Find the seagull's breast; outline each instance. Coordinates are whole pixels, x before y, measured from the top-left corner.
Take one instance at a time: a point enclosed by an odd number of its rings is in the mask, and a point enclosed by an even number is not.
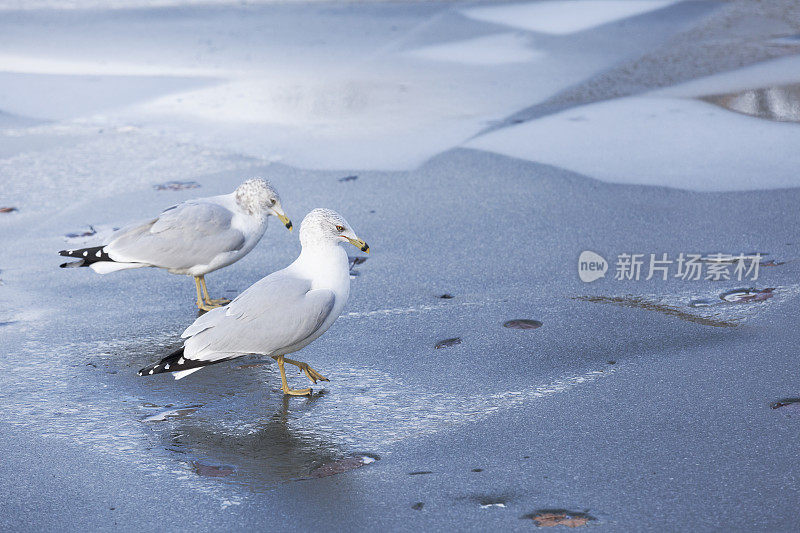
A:
[[[334,245],[319,250],[309,251],[304,249],[298,261],[292,266],[298,274],[311,280],[311,290],[320,289],[328,289],[334,292],[335,298],[333,309],[313,338],[317,337],[330,327],[340,314],[346,304],[349,297],[350,287],[349,266],[346,253],[341,246]]]

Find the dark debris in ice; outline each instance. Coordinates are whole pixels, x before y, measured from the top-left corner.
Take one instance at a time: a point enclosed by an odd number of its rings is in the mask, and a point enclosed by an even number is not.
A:
[[[159,191],[177,191],[181,190],[190,189],[200,188],[202,186],[195,181],[171,181],[163,183],[154,185],[153,188]]]
[[[462,339],[457,337],[455,338],[451,338],[445,339],[437,343],[434,347],[437,349],[455,346],[462,343]]]
[[[507,321],[503,324],[503,327],[513,329],[537,329],[543,325],[541,321],[526,319],[515,319]]]
[[[355,267],[364,263],[369,258],[360,256],[348,256],[349,266],[349,271],[351,278],[359,275],[359,271]]]
[[[201,476],[208,477],[225,477],[235,473],[235,467],[224,465],[216,466],[218,465],[209,465],[201,463],[197,461],[192,461],[191,464],[194,472]]]
[[[97,232],[94,227],[90,225],[88,230],[79,233],[75,232],[65,234],[65,237],[72,239],[79,238],[94,236]]]
[[[352,271],[355,267],[364,263],[368,259],[367,257],[359,256],[348,256],[349,266],[350,270]]]
[[[741,304],[745,303],[762,302],[772,297],[773,297],[774,288],[759,289],[751,288],[741,288],[728,291],[720,295],[720,299],[730,303],[734,303]]]
[[[674,306],[648,300],[642,297],[629,295],[627,296],[614,297],[606,296],[582,296],[572,297],[576,300],[597,303],[610,304],[624,307],[637,308],[657,312],[683,320],[709,326],[718,327],[738,327],[738,322],[731,320],[724,320],[708,317],[694,315]]]
[[[800,398],[786,398],[770,403],[770,409],[777,409],[788,406],[792,406],[796,408],[800,408]]]

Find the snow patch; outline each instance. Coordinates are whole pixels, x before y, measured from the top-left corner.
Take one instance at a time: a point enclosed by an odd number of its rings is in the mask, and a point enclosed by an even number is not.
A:
[[[486,66],[528,62],[543,57],[544,53],[530,48],[528,44],[529,40],[525,36],[512,33],[507,33],[423,47],[405,53],[408,55],[434,61],[450,62],[471,65],[482,65]]]
[[[526,123],[496,131],[468,142],[465,146],[561,167],[609,182],[664,186],[703,191],[755,190],[799,186],[800,176],[796,170],[800,164],[800,153],[796,149],[800,140],[800,125],[775,122],[736,114],[708,103],[692,100],[645,97],[631,97],[582,106]]]
[[[659,9],[675,3],[675,0],[561,0],[499,6],[473,8],[462,11],[465,16],[473,19],[551,34],[562,35],[574,33],[605,24]]]
[[[213,69],[188,67],[173,65],[159,65],[140,63],[133,63],[101,61],[91,61],[69,58],[40,57],[42,56],[0,53],[0,71],[33,74],[84,75],[137,76],[162,76],[213,77],[223,75],[225,71],[220,71]]]

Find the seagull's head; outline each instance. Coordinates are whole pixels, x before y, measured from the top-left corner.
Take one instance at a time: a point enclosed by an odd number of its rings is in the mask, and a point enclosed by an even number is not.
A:
[[[369,253],[369,247],[366,242],[360,239],[346,220],[334,210],[318,208],[308,213],[300,225],[300,239],[303,246],[315,243],[349,243],[355,246],[363,252]]]
[[[288,230],[292,230],[292,223],[283,210],[279,194],[269,182],[263,179],[256,178],[247,180],[238,187],[235,192],[235,197],[238,204],[251,215],[261,214],[277,216]]]

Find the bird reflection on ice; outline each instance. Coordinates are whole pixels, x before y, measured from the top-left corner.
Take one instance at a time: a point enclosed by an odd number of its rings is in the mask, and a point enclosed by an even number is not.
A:
[[[569,390],[581,384],[592,382],[614,373],[614,369],[591,371],[520,390],[483,395],[460,395],[444,392],[432,392],[408,386],[398,379],[373,369],[363,368],[332,372],[331,377],[337,384],[336,395],[322,390],[306,400],[283,398],[274,413],[260,418],[253,412],[234,412],[221,406],[207,406],[188,417],[169,420],[162,425],[150,423],[149,428],[158,434],[163,448],[179,454],[176,458],[190,470],[195,463],[232,465],[236,472],[224,480],[243,484],[257,491],[271,488],[279,483],[306,478],[315,469],[358,453],[379,456],[395,443],[405,439],[434,434],[451,427],[484,419],[506,409],[517,407],[529,401]]]
[[[253,490],[268,489],[280,483],[306,477],[313,469],[344,457],[347,451],[327,441],[324,432],[314,433],[293,428],[293,410],[309,410],[322,396],[316,395],[302,402],[290,402],[288,397],[281,400],[281,405],[272,415],[248,422],[234,419],[218,419],[214,411],[205,414],[200,411],[194,416],[181,419],[161,427],[152,426],[153,431],[158,435],[164,448],[176,454],[175,458],[182,462],[188,471],[208,477],[226,477],[229,481],[250,486]],[[218,475],[218,470],[226,475]]]

